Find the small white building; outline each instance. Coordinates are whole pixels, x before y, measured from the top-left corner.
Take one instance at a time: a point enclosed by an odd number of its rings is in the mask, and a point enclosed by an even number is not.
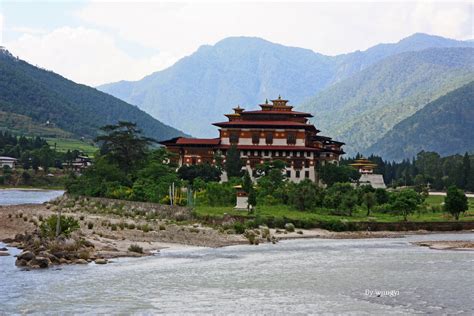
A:
[[[2,168],[5,166],[7,166],[14,170],[15,166],[17,159],[12,157],[0,156],[0,168]]]

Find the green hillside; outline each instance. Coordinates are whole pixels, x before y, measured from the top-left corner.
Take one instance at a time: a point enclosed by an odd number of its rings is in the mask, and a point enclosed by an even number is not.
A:
[[[318,94],[311,100],[298,109],[314,113],[314,121],[318,128],[336,138],[347,143],[345,149],[349,154],[353,154],[357,151],[363,151],[376,142],[397,123],[410,116],[430,102],[452,90],[458,88],[474,79],[474,48],[435,48],[421,51],[404,53],[389,57],[345,80],[331,86]]]
[[[381,139],[366,150],[367,154],[372,153],[380,155],[389,160],[400,160],[405,158],[414,156],[422,150],[438,152],[442,156],[451,155],[457,153],[462,153],[467,151],[474,152],[474,81],[473,81],[429,103],[422,109],[413,115],[397,124]]]
[[[14,57],[7,50],[0,50],[0,112],[22,115],[23,121],[27,123],[29,117],[36,128],[47,126],[51,129],[40,134],[52,136],[63,137],[68,133],[76,137],[92,138],[96,136],[99,126],[115,123],[120,120],[133,121],[142,129],[147,136],[161,140],[184,134],[177,130],[160,122],[136,107],[114,97],[90,87],[83,85],[77,84],[50,71],[43,70]],[[18,130],[25,130],[25,124],[19,124]],[[3,125],[10,130],[6,119]],[[35,135],[35,130],[28,130]],[[51,131],[54,135],[47,133]]]

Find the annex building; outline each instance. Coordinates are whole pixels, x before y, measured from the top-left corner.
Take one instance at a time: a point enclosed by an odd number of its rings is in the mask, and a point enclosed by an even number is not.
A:
[[[319,130],[313,125],[309,123],[309,118],[314,117],[309,113],[293,111],[293,107],[280,97],[260,105],[261,110],[251,110],[247,111],[239,106],[233,109],[234,113],[226,115],[228,121],[214,123],[219,129],[219,137],[208,139],[177,137],[160,143],[176,155],[178,166],[208,163],[212,165],[216,163],[216,157],[220,156],[225,164],[226,151],[234,144],[239,151],[245,168],[253,178],[255,174],[255,167],[265,161],[280,160],[286,162],[286,175],[292,182],[298,182],[304,179],[317,180],[316,167],[328,163],[338,163],[341,155],[345,153],[341,147],[345,144],[334,140],[330,137],[319,135]],[[225,171],[222,177],[223,182],[228,179]]]

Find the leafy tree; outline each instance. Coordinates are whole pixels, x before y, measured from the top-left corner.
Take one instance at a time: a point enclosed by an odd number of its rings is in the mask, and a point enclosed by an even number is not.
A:
[[[349,192],[343,195],[341,206],[347,211],[349,216],[352,216],[353,212],[354,211],[357,204],[357,196],[354,191],[349,191]]]
[[[376,194],[372,192],[366,192],[363,196],[363,204],[366,206],[367,210],[367,216],[370,216],[370,212],[373,207],[377,204],[377,201]]]
[[[225,168],[228,177],[239,177],[242,175],[242,171],[243,163],[240,157],[240,152],[235,145],[232,145],[228,150],[226,155],[226,159]]]
[[[191,165],[184,165],[178,169],[178,175],[182,180],[188,180],[193,185],[194,180],[198,178],[202,179],[206,182],[213,181],[220,181],[221,172],[219,169],[207,163],[203,164]]]
[[[460,220],[459,219],[460,214],[468,210],[468,200],[465,194],[454,186],[448,188],[446,197],[445,198],[445,203],[444,207],[445,211],[449,213],[454,216],[456,220]]]
[[[318,196],[320,195],[320,191],[317,185],[313,182],[307,179],[306,179],[297,184],[292,184],[289,196],[290,203],[295,206],[297,210],[303,211],[308,210],[315,207],[318,201]]]
[[[376,188],[375,191],[376,203],[380,205],[380,204],[384,204],[389,202],[389,196],[388,191],[382,188]]]
[[[394,195],[394,199],[392,203],[392,206],[395,211],[397,211],[403,215],[405,221],[407,221],[408,215],[414,213],[419,206],[421,204],[422,200],[419,194],[415,191],[411,189],[404,189]]]
[[[257,204],[257,195],[256,191],[252,186],[248,194],[248,204],[254,206],[258,205]]]
[[[155,141],[153,139],[141,136],[141,131],[137,128],[135,123],[121,121],[116,125],[106,125],[100,129],[107,134],[96,137],[96,141],[101,144],[101,154],[107,157],[112,162],[117,163],[120,168],[127,172],[140,166],[146,156],[147,147]]]
[[[335,164],[328,163],[323,166],[319,167],[319,177],[326,185],[331,186],[336,183],[341,182],[339,183],[357,181],[360,177],[359,172],[354,168],[350,166],[342,165],[339,166]]]
[[[242,187],[245,192],[248,193],[252,190],[253,184],[250,176],[248,172],[249,171],[245,171],[242,181]]]

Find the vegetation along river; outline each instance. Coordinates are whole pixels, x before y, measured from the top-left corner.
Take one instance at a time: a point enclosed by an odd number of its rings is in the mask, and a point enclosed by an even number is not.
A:
[[[424,313],[474,315],[474,251],[437,250],[411,245],[412,241],[443,240],[474,240],[474,233],[453,234],[414,235],[401,238],[360,239],[303,239],[256,246],[243,245],[218,248],[196,248],[166,249],[151,257],[115,259],[110,265],[74,265],[42,270],[23,271],[14,266],[15,256],[21,250],[9,248],[10,256],[0,257],[0,314],[34,314],[161,313],[232,313],[280,314],[305,313],[408,314]],[[61,191],[25,191],[1,190],[0,204],[40,203],[60,195]]]

